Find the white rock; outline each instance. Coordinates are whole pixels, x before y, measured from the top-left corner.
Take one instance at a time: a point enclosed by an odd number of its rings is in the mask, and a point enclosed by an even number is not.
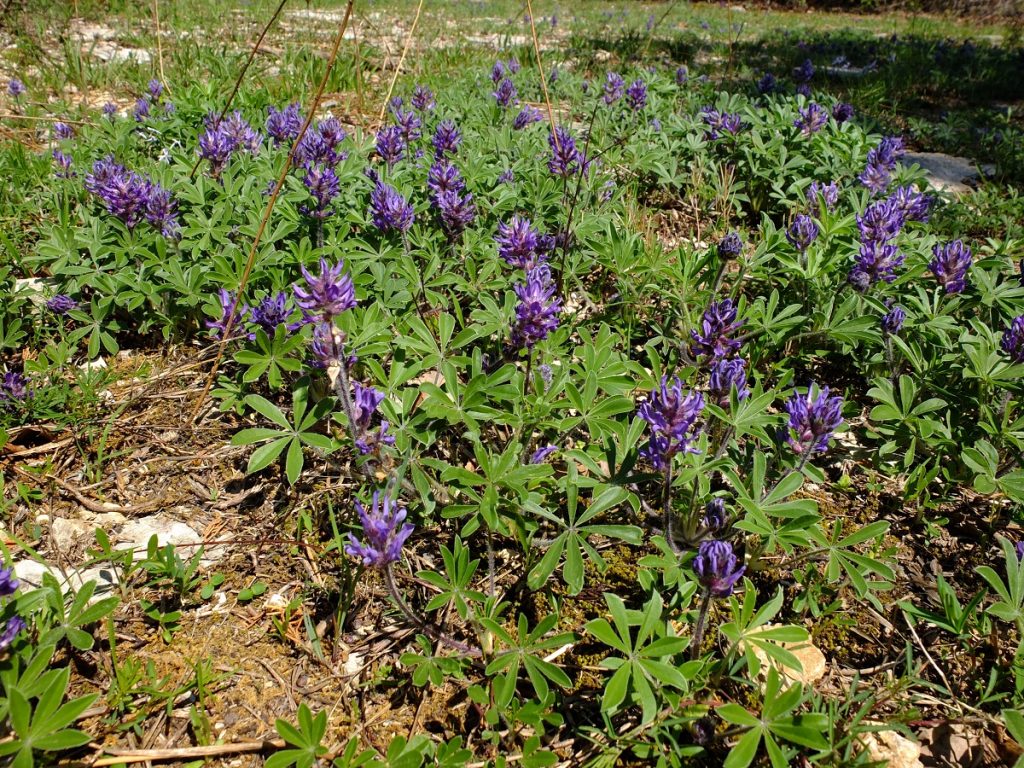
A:
[[[55,518],[50,525],[50,535],[51,541],[58,551],[66,552],[83,543],[88,543],[92,541],[96,525],[83,520],[67,518]]]
[[[923,768],[923,764],[920,758],[921,752],[920,746],[916,743],[894,731],[880,731],[861,735],[861,742],[872,760],[884,763],[889,768]]]
[[[824,653],[809,641],[799,643],[778,642],[778,646],[790,652],[800,662],[802,669],[798,670],[778,664],[770,660],[767,654],[757,645],[751,644],[752,649],[762,665],[773,664],[786,684],[797,682],[807,685],[812,684],[824,676],[827,666]],[[773,625],[764,625],[767,629]]]
[[[161,514],[142,518],[131,520],[123,526],[117,535],[119,542],[117,549],[134,549],[134,559],[138,560],[146,558],[148,542],[155,535],[160,547],[173,544],[183,558],[192,557],[202,539],[201,535],[185,523],[172,519]],[[204,560],[210,558],[211,553],[204,551]]]
[[[57,569],[43,563],[28,559],[16,562],[13,567],[15,574],[25,587],[38,588],[42,586],[44,574],[50,573],[65,592],[70,588],[76,591],[89,581],[96,582],[95,590],[89,602],[91,604],[108,595],[117,585],[116,575],[110,567],[100,566],[79,570],[71,569],[66,577]]]

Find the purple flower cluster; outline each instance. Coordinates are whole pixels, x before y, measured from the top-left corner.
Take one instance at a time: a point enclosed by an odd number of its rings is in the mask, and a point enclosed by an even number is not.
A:
[[[829,114],[823,107],[814,102],[811,102],[805,107],[798,108],[799,116],[794,122],[794,126],[798,128],[804,136],[810,136],[823,128],[828,122]]]
[[[516,130],[521,130],[534,123],[541,122],[544,118],[540,110],[530,105],[526,105],[517,115],[513,122],[513,128]]]
[[[0,651],[7,649],[14,641],[17,636],[26,626],[24,619],[16,614],[7,619],[0,634]],[[0,568],[0,597],[12,597],[20,585],[20,581],[15,577],[13,568]]]
[[[884,137],[877,146],[868,152],[866,167],[858,178],[865,187],[875,195],[883,193],[891,180],[891,175],[904,151],[902,137]]]
[[[271,138],[275,147],[292,142],[298,135],[303,122],[303,117],[298,103],[293,103],[280,110],[273,106],[268,107],[268,115],[265,125],[267,133]]]
[[[444,120],[439,123],[432,138],[432,144],[434,148],[436,158],[440,159],[448,155],[455,155],[457,152],[462,140],[461,133],[454,121],[450,120]]]
[[[21,96],[27,92],[27,88],[21,80],[17,78],[11,78],[7,85],[7,92],[10,97],[16,100],[20,99]]]
[[[756,87],[759,94],[764,95],[768,95],[774,93],[778,87],[777,79],[774,74],[770,72],[766,72],[757,82]]]
[[[69,155],[55,147],[52,152],[52,157],[55,168],[54,169],[55,176],[58,178],[70,178],[75,175],[72,169],[73,161]]]
[[[711,107],[704,107],[701,111],[701,118],[705,126],[705,139],[710,141],[715,140],[724,135],[736,135],[742,129],[742,121],[740,115],[736,113],[721,112]]]
[[[722,541],[710,540],[701,543],[692,564],[693,569],[700,583],[712,597],[723,598],[731,595],[737,583],[745,572],[745,565],[741,565],[730,543]]]
[[[431,168],[428,174],[428,188],[443,230],[451,237],[457,237],[475,221],[477,210],[472,194],[465,191],[465,183],[457,168],[442,157]]]
[[[28,387],[28,380],[21,374],[13,371],[9,371],[4,373],[0,380],[0,403],[23,402],[31,396],[31,391]]]
[[[384,398],[384,394],[372,386],[365,386],[358,382],[352,382],[352,402],[354,425],[357,436],[355,444],[358,450],[364,455],[372,453],[381,446],[386,445],[391,446],[395,444],[395,438],[388,433],[389,425],[388,420],[382,420],[376,434],[371,433],[371,424],[373,415]]]
[[[876,240],[865,240],[861,245],[853,267],[848,276],[848,281],[857,291],[862,293],[866,291],[874,284],[880,281],[891,283],[896,279],[895,270],[903,264],[904,256],[895,245]]]
[[[606,76],[603,92],[603,99],[606,105],[612,105],[622,98],[625,82],[621,75],[615,72],[608,72]]]
[[[635,112],[643,110],[647,103],[647,87],[642,79],[636,79],[630,84],[626,90],[626,101],[628,106]]]
[[[1001,342],[1001,346],[1003,350],[1014,363],[1024,363],[1024,316],[1018,316],[1012,320],[1010,324],[1005,330],[1002,335]]]
[[[814,396],[812,386],[804,396],[795,392],[785,405],[785,409],[789,415],[787,440],[797,454],[805,459],[815,452],[825,452],[835,430],[843,423],[842,412],[843,399],[839,396],[829,396],[829,387],[824,387]]]
[[[66,123],[59,121],[54,124],[53,128],[55,137],[59,140],[71,140],[74,136],[74,131],[72,127]]]
[[[361,560],[365,567],[382,568],[401,559],[402,547],[414,528],[411,524],[405,523],[407,512],[400,502],[385,495],[382,507],[380,503],[380,493],[375,491],[371,508],[368,512],[359,501],[354,502],[363,530],[363,541],[358,540],[355,535],[350,534],[350,542],[345,548],[346,553]]]
[[[855,113],[853,106],[851,104],[843,102],[837,102],[832,109],[832,116],[837,124],[842,124],[851,120]]]
[[[403,234],[408,232],[414,222],[414,210],[412,205],[398,192],[393,187],[378,181],[370,196],[370,215],[374,226],[382,232],[397,231]]]
[[[733,260],[739,257],[742,252],[743,246],[743,242],[738,234],[734,231],[728,233],[718,244],[716,249],[718,257],[723,260]]]
[[[338,149],[339,145],[347,138],[347,133],[338,120],[332,116],[319,120],[315,128],[307,130],[295,152],[295,160],[300,166],[307,167],[317,164],[333,167],[348,157],[348,152]]]
[[[712,533],[720,530],[725,527],[727,520],[726,506],[724,500],[720,497],[716,497],[708,501],[705,507],[705,512],[702,520],[702,524],[707,531]]]
[[[59,294],[54,296],[46,302],[47,309],[57,315],[65,315],[72,310],[77,309],[78,302],[69,296],[63,294]]]
[[[292,310],[288,306],[288,295],[282,291],[272,295],[268,295],[249,311],[248,320],[259,327],[269,336],[273,336],[278,326],[287,324],[292,314]],[[252,340],[256,338],[256,333],[250,333],[248,339]]]
[[[709,378],[708,391],[709,395],[717,405],[724,408],[730,406],[731,392],[735,390],[738,401],[746,400],[750,394],[750,390],[747,386],[746,371],[746,361],[739,358],[719,359],[713,363]]]
[[[407,145],[418,140],[422,134],[422,122],[419,116],[414,111],[410,110],[396,109],[393,114],[396,126],[400,129],[404,141]]]
[[[432,111],[436,105],[435,97],[431,89],[423,85],[417,84],[414,89],[410,102],[413,108],[420,112],[425,112]]]
[[[176,214],[176,203],[170,193],[159,184],[128,170],[114,160],[111,155],[95,162],[91,173],[86,176],[85,183],[86,190],[100,199],[108,211],[122,220],[129,229],[133,229],[144,218],[166,237],[176,237],[179,229]]]
[[[551,241],[534,229],[529,219],[514,215],[509,223],[499,222],[495,241],[498,247],[498,255],[511,266],[528,272],[543,263],[552,245]]]
[[[516,87],[512,80],[505,78],[498,84],[496,89],[492,94],[500,108],[507,108],[519,104],[518,92]]]
[[[800,84],[808,84],[813,79],[815,72],[815,67],[810,59],[805,59],[800,66],[796,67],[792,72],[793,80]]]
[[[320,273],[314,276],[303,267],[299,267],[305,282],[305,286],[296,284],[293,289],[296,305],[310,315],[319,317],[327,321],[347,310],[356,306],[356,302],[352,280],[344,271],[344,263],[340,261],[336,266],[330,266],[322,256],[319,261]]]
[[[316,219],[324,219],[333,214],[331,204],[340,191],[340,182],[332,167],[320,165],[313,165],[308,167],[303,182],[313,199],[313,206],[302,206],[302,212]]]
[[[678,87],[686,84],[688,80],[688,68],[684,65],[680,65],[675,72],[675,81]]]
[[[699,392],[691,391],[684,398],[681,380],[676,376],[672,385],[668,385],[667,377],[663,377],[659,389],[653,390],[647,400],[638,409],[638,415],[650,426],[651,434],[649,442],[639,453],[657,469],[662,470],[668,467],[672,457],[679,453],[697,453],[692,444],[701,429],[700,420],[704,406],[704,398]]]
[[[558,126],[549,134],[548,141],[551,152],[551,157],[548,162],[549,171],[555,176],[562,178],[567,178],[575,175],[579,172],[586,174],[590,165],[582,150],[577,148],[575,140],[566,128]]]
[[[933,258],[929,264],[929,268],[935,276],[939,283],[948,294],[957,294],[965,290],[967,273],[972,263],[972,256],[971,249],[960,240],[955,240],[949,243],[941,245],[937,244],[933,248]]]
[[[889,311],[881,318],[881,325],[883,334],[890,336],[898,334],[904,324],[906,317],[905,311],[900,306],[890,306],[888,303]]]
[[[703,314],[700,329],[690,330],[691,339],[690,352],[694,357],[705,357],[710,363],[733,356],[742,345],[742,340],[733,337],[737,330],[743,326],[743,320],[737,320],[737,308],[729,298],[710,304]]]
[[[820,217],[822,213],[822,202],[824,205],[824,209],[830,212],[834,210],[838,202],[839,190],[838,185],[835,181],[825,184],[814,180],[808,188],[807,193],[808,209],[812,216]]]
[[[812,218],[806,214],[798,214],[794,219],[786,233],[786,238],[793,247],[803,255],[809,247],[817,238],[819,234],[819,228]]]
[[[221,313],[219,318],[205,321],[205,326],[210,330],[212,338],[223,339],[228,330],[228,324],[230,319],[232,329],[236,329],[244,316],[250,311],[247,305],[239,306],[239,300],[237,294],[221,287],[218,292],[218,297]]]
[[[511,334],[512,345],[516,348],[530,350],[559,326],[558,316],[562,306],[561,299],[555,296],[555,288],[548,265],[541,263],[527,271],[525,281],[514,286],[514,291],[519,300],[515,310],[516,318]]]
[[[404,156],[406,144],[402,129],[398,125],[382,127],[376,134],[375,149],[390,170]]]

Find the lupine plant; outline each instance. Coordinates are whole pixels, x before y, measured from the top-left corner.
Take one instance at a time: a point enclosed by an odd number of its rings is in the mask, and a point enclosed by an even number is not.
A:
[[[844,626],[843,610],[887,612],[966,635],[1001,622],[1019,636],[1015,650],[993,644],[994,670],[979,712],[1011,711],[1024,701],[1021,677],[1007,662],[1021,656],[1021,544],[976,571],[986,593],[939,614],[885,597],[897,580],[890,523],[871,510],[842,516],[821,505],[820,487],[850,482],[850,445],[875,483],[894,482],[922,525],[931,505],[960,485],[1002,501],[986,524],[1002,529],[1024,499],[1020,378],[1024,370],[1024,293],[1008,243],[941,236],[930,227],[935,199],[897,136],[879,134],[846,103],[815,89],[822,76],[810,57],[728,92],[685,67],[584,73],[564,67],[542,88],[536,66],[507,55],[459,80],[457,92],[403,83],[371,131],[319,109],[300,137],[310,103],[245,91],[224,118],[199,86],[169,87],[152,81],[127,117],[106,108],[81,130],[55,126],[37,165],[58,191],[26,264],[52,281],[42,302],[19,298],[1,314],[0,427],[21,426],[48,412],[73,358],[91,359],[158,339],[224,352],[213,393],[250,475],[286,488],[282,519],[300,518],[303,552],[321,534],[317,505],[330,498],[331,544],[324,560],[336,625],[304,626],[311,654],[330,668],[361,616],[347,602],[388,603],[389,621],[411,630],[386,677],[408,674],[416,686],[450,687],[472,706],[483,748],[542,767],[564,757],[556,737],[579,698],[589,699],[585,728],[605,760],[680,765],[685,758],[737,768],[826,762],[870,730],[860,719],[841,721],[804,681],[795,651],[819,627]],[[16,595],[16,579],[0,570],[4,700],[16,737],[0,748],[30,766],[33,752],[80,746],[88,738],[68,727],[93,699],[66,702],[67,673],[42,672],[58,645],[72,654],[92,646],[87,629],[114,608],[87,609],[48,582],[51,600]],[[309,766],[327,758],[327,716],[300,705],[297,727],[279,719],[275,727],[287,746],[271,763]],[[636,200],[660,200],[694,212],[694,235],[661,245],[634,227]],[[387,749],[390,764],[464,765],[477,757],[459,735],[442,743],[418,734]],[[293,160],[250,270],[244,268],[249,247],[287,156]],[[330,755],[338,765],[361,765],[377,758],[354,740]],[[869,703],[870,718],[898,718],[886,702]],[[173,552],[154,549],[151,562],[174,562]],[[12,354],[36,342],[40,355]],[[199,583],[191,571],[181,601]]]

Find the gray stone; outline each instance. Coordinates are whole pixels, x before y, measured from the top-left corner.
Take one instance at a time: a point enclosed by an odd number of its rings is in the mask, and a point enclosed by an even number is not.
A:
[[[43,576],[48,573],[56,579],[62,590],[66,591],[70,588],[77,592],[86,583],[92,581],[96,582],[95,590],[89,601],[90,605],[108,595],[117,585],[117,576],[109,566],[99,566],[82,569],[71,569],[66,576],[59,570],[47,564],[28,559],[15,562],[12,569],[25,588],[40,588],[43,583]]]
[[[170,518],[163,514],[158,514],[138,519],[131,520],[123,526],[117,535],[119,549],[133,549],[135,560],[145,559],[149,540],[155,535],[160,547],[170,544],[175,546],[182,558],[192,557],[198,549],[203,537],[192,528],[183,522]],[[213,563],[225,556],[222,546],[205,549],[201,561],[204,565]]]
[[[82,520],[67,518],[57,518],[52,520],[50,527],[50,538],[53,545],[59,552],[67,552],[92,541],[96,524]]]
[[[918,165],[925,171],[927,183],[935,190],[957,196],[968,193],[972,190],[972,184],[977,182],[983,173],[991,172],[988,166],[980,169],[973,161],[967,158],[932,152],[907,152],[900,161],[907,166]]]

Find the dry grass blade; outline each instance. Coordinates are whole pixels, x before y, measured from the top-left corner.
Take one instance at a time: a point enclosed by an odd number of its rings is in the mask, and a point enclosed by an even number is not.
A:
[[[294,163],[294,156],[307,131],[318,108],[329,78],[333,70],[341,44],[351,16],[354,0],[348,0],[344,16],[335,39],[325,70],[305,119],[294,141],[271,194],[248,255],[247,261],[238,287],[238,297],[243,294],[253,267],[260,242],[288,173]],[[230,311],[218,347],[218,351],[190,419],[190,423],[194,423],[208,395],[219,368],[236,316],[238,302],[235,302]]]
[[[285,6],[287,0],[280,0],[279,4],[261,32],[236,80],[229,96],[217,119],[216,124],[220,123],[225,117],[243,81],[246,74],[270,29],[273,25]],[[190,172],[190,179],[194,179],[196,173],[202,161],[202,157],[198,157]],[[163,79],[161,67],[161,81]],[[348,16],[346,12],[346,23]]]
[[[121,750],[110,748],[103,750],[112,756],[98,758],[90,764],[95,767],[154,761],[184,760],[225,755],[266,751],[280,749],[285,746],[285,742],[279,739],[204,746],[160,749],[134,750]]]
[[[424,4],[424,0],[419,1],[412,25],[406,38],[402,53],[393,75],[378,117],[379,122],[383,120],[395,85],[400,74],[413,39],[421,13]]]

